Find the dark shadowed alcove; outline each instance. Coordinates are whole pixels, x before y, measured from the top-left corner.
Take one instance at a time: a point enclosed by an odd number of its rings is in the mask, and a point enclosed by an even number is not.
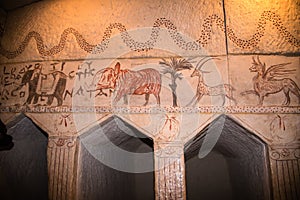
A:
[[[78,195],[80,199],[90,199],[88,200],[104,199],[108,200],[113,199],[137,199],[150,200],[154,199],[153,146],[152,140],[144,135],[136,129],[118,117],[113,116],[91,129],[80,138],[80,157],[79,186],[80,190]],[[145,159],[140,159],[139,155],[143,157],[145,153]]]
[[[185,152],[186,170],[187,199],[191,200],[204,199],[226,199],[230,200],[234,199],[239,200],[241,199],[246,200],[271,199],[269,173],[269,169],[266,144],[231,118],[223,115],[215,120],[210,124],[194,138],[186,144]],[[198,157],[200,149],[206,137],[210,139],[205,142],[211,142],[219,132],[221,134],[211,152],[203,158]]]
[[[21,114],[17,119],[7,125],[8,130],[7,134],[12,136],[13,138],[14,145],[12,149],[8,151],[0,151],[0,200],[18,200],[22,199],[41,200],[48,200],[48,189],[47,166],[47,135],[28,118]]]

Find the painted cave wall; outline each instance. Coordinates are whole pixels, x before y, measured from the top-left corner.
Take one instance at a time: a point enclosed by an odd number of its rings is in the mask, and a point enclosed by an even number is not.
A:
[[[221,116],[233,121],[249,134],[257,138],[264,145],[269,172],[271,196],[275,199],[296,199],[300,197],[299,182],[296,177],[300,174],[299,168],[300,134],[300,61],[299,57],[300,49],[300,2],[292,0],[199,0],[195,1],[169,0],[116,0],[112,1],[78,0],[44,0],[10,11],[0,10],[0,74],[1,120],[7,125],[20,119],[15,128],[11,126],[7,134],[13,135],[15,145],[11,152],[0,152],[1,162],[9,162],[3,158],[24,146],[18,131],[22,130],[24,141],[32,142],[37,145],[38,151],[28,144],[24,151],[37,153],[39,175],[43,180],[40,186],[44,192],[44,183],[48,181],[49,199],[62,197],[71,199],[88,195],[78,191],[80,187],[90,190],[97,190],[81,184],[86,181],[93,180],[91,165],[83,166],[84,163],[98,164],[96,171],[110,173],[106,166],[99,164],[97,156],[89,154],[94,141],[89,139],[89,145],[83,146],[84,137],[95,133],[90,131],[97,126],[102,134],[103,128],[101,124],[113,118],[122,132],[138,132],[138,138],[145,137],[153,142],[151,148],[144,140],[125,143],[131,152],[140,153],[137,145],[155,152],[167,143],[177,143],[184,153],[184,146],[201,133],[205,135],[203,129],[217,120]],[[162,177],[172,177],[171,167],[169,171],[151,173],[146,179],[153,183],[156,199],[164,190],[157,189],[165,187],[156,182]],[[119,181],[125,184],[127,178],[133,180],[129,185],[140,181],[140,177],[132,177],[127,174]],[[218,158],[220,164],[224,165],[224,155],[215,151],[211,158]],[[44,173],[46,155],[48,164],[48,178]],[[24,164],[34,159],[24,156]],[[178,164],[181,176],[186,172]],[[118,140],[122,136],[116,135],[110,141]],[[25,119],[29,121],[26,125],[21,125]],[[184,181],[178,179],[183,188]],[[179,195],[186,194],[184,188]],[[21,155],[10,155],[14,158]],[[60,182],[61,186],[53,187]]]

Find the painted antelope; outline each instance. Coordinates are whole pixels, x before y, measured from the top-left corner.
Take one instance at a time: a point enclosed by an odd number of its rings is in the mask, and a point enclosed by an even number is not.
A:
[[[212,59],[210,58],[206,60],[205,59],[207,58],[204,58],[200,60],[195,69],[191,75],[191,77],[192,77],[198,76],[198,83],[196,93],[192,100],[190,102],[187,106],[193,105],[194,106],[197,104],[204,95],[213,96],[221,96],[223,100],[223,106],[225,103],[225,97],[226,97],[231,100],[236,104],[236,101],[232,93],[235,89],[229,84],[221,84],[214,86],[209,86],[205,84],[203,77],[203,73],[209,73],[209,72],[201,70],[202,66],[208,61]]]
[[[97,72],[94,78],[93,83],[97,82],[95,91],[99,90],[99,93],[95,96],[105,94],[103,95],[107,96],[107,94],[103,92],[103,89],[108,89],[110,93],[115,90],[115,95],[113,101],[115,105],[123,96],[124,100],[124,104],[128,104],[128,95],[145,95],[145,101],[146,101],[144,105],[148,105],[150,94],[154,95],[157,101],[157,104],[160,104],[160,98],[159,94],[161,89],[161,77],[160,73],[156,70],[151,68],[134,71],[126,69],[122,70],[119,61],[114,68],[106,68]]]
[[[297,85],[292,79],[288,78],[281,78],[294,72],[295,72],[295,69],[285,69],[286,64],[287,65],[291,63],[284,63],[271,66],[266,70],[266,64],[261,62],[258,56],[256,61],[253,56],[253,62],[251,67],[249,68],[250,72],[255,72],[258,74],[252,78],[253,86],[254,90],[249,90],[241,93],[241,95],[254,94],[259,97],[259,105],[263,105],[264,98],[269,95],[277,93],[281,91],[285,94],[285,100],[282,105],[290,105],[290,98],[289,93],[292,92],[298,98],[298,102],[300,105],[300,91]]]

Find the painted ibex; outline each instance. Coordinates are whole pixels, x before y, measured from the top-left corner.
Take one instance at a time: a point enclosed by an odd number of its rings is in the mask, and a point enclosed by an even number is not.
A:
[[[214,86],[209,86],[205,84],[203,77],[203,73],[209,73],[209,72],[201,70],[202,66],[208,61],[212,59],[213,58],[202,58],[198,63],[195,69],[191,75],[191,77],[199,76],[198,83],[196,93],[192,100],[190,102],[187,106],[191,106],[191,105],[195,106],[200,100],[204,95],[213,96],[221,96],[223,100],[222,106],[223,105],[225,104],[225,97],[226,97],[231,100],[236,104],[236,100],[233,96],[232,91],[235,89],[229,84],[221,84]]]
[[[261,62],[258,56],[256,61],[253,56],[253,62],[251,67],[249,68],[250,72],[255,72],[258,74],[252,78],[253,83],[253,90],[249,90],[241,93],[241,95],[254,94],[259,97],[259,106],[263,105],[263,101],[266,96],[277,93],[283,91],[286,98],[282,105],[290,105],[290,98],[289,93],[291,92],[298,97],[298,102],[300,105],[300,91],[297,85],[292,79],[288,78],[281,78],[287,75],[294,73],[296,71],[293,69],[285,69],[285,65],[291,64],[289,63],[285,63],[274,65],[266,69],[266,64]]]

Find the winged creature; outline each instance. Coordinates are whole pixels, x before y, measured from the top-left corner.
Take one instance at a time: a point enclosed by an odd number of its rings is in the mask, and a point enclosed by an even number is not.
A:
[[[256,72],[257,74],[252,78],[253,84],[253,90],[248,90],[241,93],[241,95],[254,94],[259,97],[259,105],[263,105],[264,98],[271,94],[275,94],[283,91],[286,98],[282,105],[288,106],[291,100],[290,97],[290,92],[294,94],[298,98],[298,102],[300,105],[300,90],[297,84],[291,78],[287,78],[286,76],[292,74],[297,70],[293,69],[286,69],[285,66],[292,63],[283,63],[275,65],[269,66],[271,67],[266,68],[266,64],[260,61],[258,56],[256,61],[253,56],[253,62],[251,67],[249,68],[250,72]]]

